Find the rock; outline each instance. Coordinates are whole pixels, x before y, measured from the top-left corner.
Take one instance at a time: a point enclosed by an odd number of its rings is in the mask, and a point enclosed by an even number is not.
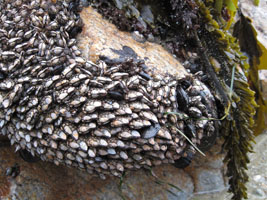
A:
[[[253,180],[257,182],[264,182],[264,177],[261,176],[261,175],[257,175],[253,177]]]
[[[220,170],[216,170],[207,168],[199,168],[194,171],[195,175],[196,185],[195,186],[195,191],[201,193],[208,193],[216,191],[216,192],[221,191],[225,189],[224,181],[223,180],[223,176]]]
[[[62,166],[57,166],[51,163],[44,162],[30,163],[24,162],[17,154],[11,153],[15,150],[12,148],[3,148],[0,152],[0,163],[1,167],[0,174],[1,191],[7,198],[16,195],[17,199],[28,199],[32,200],[37,199],[86,199],[90,196],[90,199],[120,199],[121,195],[130,199],[185,199],[185,200],[192,196],[194,189],[195,180],[191,178],[189,174],[185,173],[184,170],[178,169],[170,165],[162,165],[153,169],[153,173],[157,178],[149,174],[149,171],[140,170],[138,171],[127,173],[122,182],[121,191],[119,188],[120,180],[116,178],[107,178],[107,180],[102,180],[82,171],[73,168],[69,168]],[[20,163],[21,173],[14,179],[6,178],[8,177],[2,175],[7,167],[12,165],[16,162]],[[209,177],[203,177],[205,180]]]
[[[130,199],[137,199],[135,200],[142,199],[188,199],[192,195],[194,187],[193,182],[189,175],[182,170],[178,170],[174,167],[169,165],[164,165],[161,167],[156,167],[153,171],[157,177],[157,178],[150,176],[144,176],[144,172],[140,171],[133,174],[136,176],[131,175],[127,176],[125,181],[127,180],[126,184],[123,184],[122,189],[123,194]],[[149,187],[145,187],[148,183]],[[135,187],[139,185],[142,187]],[[139,178],[142,177],[142,179]]]
[[[248,171],[249,181],[246,185],[248,189],[248,199],[255,200],[262,199],[266,199],[267,193],[267,175],[266,171],[267,165],[267,131],[266,131],[255,138],[256,143],[254,146],[254,153],[249,154],[250,163],[249,163],[248,167]]]
[[[259,73],[259,79],[261,86],[262,93],[264,100],[267,100],[267,70],[260,70]]]
[[[12,196],[16,195],[18,199],[28,199],[33,200],[38,199],[86,199],[90,197],[90,199],[120,199],[122,195],[127,199],[175,199],[188,200],[195,192],[220,189],[223,184],[223,178],[218,170],[195,167],[190,169],[190,173],[186,170],[178,169],[170,165],[161,165],[152,169],[157,178],[151,175],[149,171],[140,170],[127,173],[123,180],[121,190],[120,189],[120,179],[108,177],[106,180],[102,180],[87,173],[73,168],[69,168],[62,166],[57,166],[52,163],[43,162],[31,163],[24,162],[18,155],[14,153],[14,148],[7,147],[3,147],[0,152],[0,184],[0,190],[5,198],[1,198],[5,200]],[[18,162],[21,170],[20,175],[13,179],[4,176],[6,168],[11,166]],[[193,172],[196,176],[191,176]]]
[[[78,37],[79,42],[78,45],[82,51],[83,55],[87,58],[95,62],[102,56],[105,56],[109,58],[119,58],[124,52],[124,56],[130,55],[134,55],[138,58],[145,60],[145,64],[149,67],[156,68],[155,70],[159,71],[164,73],[166,71],[170,73],[179,77],[183,77],[187,73],[185,69],[179,61],[178,61],[160,45],[150,42],[140,43],[133,39],[130,33],[119,31],[114,25],[103,19],[103,17],[93,9],[90,7],[83,9],[80,15],[83,20],[85,24],[82,33]],[[129,51],[129,46],[136,54],[127,52],[127,48]]]
[[[261,199],[265,199],[266,196],[264,191],[263,190],[259,188],[255,188],[252,193],[256,196]]]
[[[193,161],[191,166],[186,170],[178,169],[170,165],[161,165],[153,169],[153,172],[156,176],[149,175],[149,171],[140,170],[127,173],[120,189],[120,179],[109,177],[104,181],[84,171],[66,167],[40,161],[36,163],[27,163],[14,153],[14,147],[1,147],[0,156],[0,199],[28,199],[32,200],[39,199],[119,199],[124,196],[130,199],[188,199],[192,196],[194,191],[204,191],[220,189],[224,186],[224,180],[220,169],[224,167],[221,162],[220,145],[206,153],[205,159],[200,155],[196,156],[196,160],[206,160],[199,163]],[[130,33],[125,33],[117,30],[114,25],[105,20],[95,11],[90,7],[83,10],[81,14],[85,24],[82,32],[79,36],[79,46],[82,50],[85,57],[96,62],[100,56],[106,56],[110,58],[118,58],[123,55],[144,59],[147,66],[153,68],[160,73],[167,70],[170,73],[182,77],[187,74],[183,66],[170,54],[159,45],[147,42],[143,43],[139,43],[132,38]],[[16,162],[20,167],[20,174],[15,178],[6,177],[4,174],[7,168],[13,166]],[[213,160],[217,160],[209,165],[208,163]]]

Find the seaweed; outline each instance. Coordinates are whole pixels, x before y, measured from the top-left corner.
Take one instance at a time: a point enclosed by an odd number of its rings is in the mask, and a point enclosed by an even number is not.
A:
[[[232,22],[233,24],[235,13],[236,15],[238,0],[215,0],[214,6],[217,11],[217,12],[221,14],[221,13],[223,13],[221,12],[226,10],[227,11],[229,15],[229,19],[227,20],[227,24],[225,28],[225,30],[228,30],[231,26]],[[223,10],[224,6],[226,9]]]
[[[267,69],[267,51],[265,47],[257,40],[257,35],[256,31],[252,25],[250,19],[244,16],[240,10],[240,19],[235,23],[233,35],[238,39],[240,46],[241,50],[247,54],[249,58],[249,63],[251,67],[247,70],[248,78],[251,86],[256,93],[256,101],[259,106],[257,110],[256,117],[256,123],[254,129],[254,135],[258,135],[262,133],[266,127],[267,100],[264,100],[263,95],[260,88],[259,77],[259,70]]]
[[[254,5],[258,6],[260,2],[260,0],[254,0]]]
[[[237,69],[234,75],[234,84],[233,88],[236,98],[230,98],[230,103],[231,107],[227,117],[223,122],[224,128],[224,136],[225,142],[223,146],[226,152],[226,156],[223,162],[227,163],[227,175],[229,178],[229,186],[230,184],[229,192],[233,193],[232,199],[237,200],[245,198],[247,200],[247,189],[245,184],[248,180],[248,177],[246,173],[247,165],[250,162],[246,153],[253,152],[252,142],[254,142],[254,136],[253,132],[254,122],[254,116],[256,112],[255,92],[250,89],[247,77],[250,77],[249,69],[253,70],[253,65],[248,66],[247,59],[241,52],[245,47],[241,45],[239,46],[235,38],[223,29],[222,31],[223,23],[220,24],[220,20],[216,21],[214,20],[214,16],[210,13],[209,8],[201,1],[198,2],[202,13],[205,17],[209,26],[209,32],[213,34],[213,38],[218,42],[216,46],[219,46],[219,48],[207,48],[211,55],[215,57],[222,57],[226,64],[224,64],[221,70],[224,71],[224,76],[220,77],[227,83],[228,81],[227,68],[230,69],[236,65]],[[239,30],[238,33],[243,33],[243,30]],[[204,41],[206,36],[201,36]],[[254,49],[258,47],[254,45]],[[258,53],[255,57],[259,57]],[[207,44],[208,47],[211,44]]]

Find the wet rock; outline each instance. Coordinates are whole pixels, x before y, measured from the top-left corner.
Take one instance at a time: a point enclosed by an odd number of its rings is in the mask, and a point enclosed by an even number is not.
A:
[[[221,191],[225,189],[225,187],[222,174],[220,170],[216,170],[207,168],[199,168],[195,170],[196,176],[195,175],[196,181],[196,186],[195,191],[198,192],[207,193],[215,191]]]
[[[266,197],[265,193],[262,189],[258,188],[255,188],[252,193],[252,194],[256,196],[260,199],[265,199]]]
[[[82,50],[83,55],[94,62],[98,60],[100,56],[105,56],[109,58],[115,59],[121,56],[115,53],[114,54],[114,49],[118,51],[122,51],[125,46],[129,47],[137,54],[138,58],[145,60],[145,65],[148,67],[153,67],[157,66],[157,71],[161,72],[166,71],[170,73],[179,77],[183,77],[187,73],[184,67],[169,53],[161,46],[150,42],[140,43],[133,39],[130,33],[119,31],[114,25],[103,19],[103,17],[93,9],[90,7],[83,9],[80,15],[83,20],[85,25],[82,32],[78,37],[79,42],[78,45]]]
[[[255,138],[256,142],[254,146],[254,153],[249,154],[250,162],[248,166],[248,171],[249,181],[246,185],[248,189],[248,199],[255,200],[262,199],[266,199],[267,195],[267,175],[266,171],[267,165],[267,131],[266,131]]]
[[[253,177],[253,180],[257,182],[264,182],[265,181],[264,177],[261,176],[261,175],[257,175]]]
[[[192,179],[189,174],[182,170],[170,165],[163,165],[156,167],[152,170],[153,177],[150,171],[140,170],[127,173],[122,182],[122,186],[120,188],[120,179],[108,177],[106,180],[102,180],[83,171],[73,168],[69,168],[62,166],[57,166],[51,163],[44,162],[30,163],[26,162],[20,158],[18,153],[11,153],[15,150],[9,147],[1,148],[0,155],[0,177],[1,189],[3,196],[3,200],[10,198],[12,196],[16,196],[16,199],[28,199],[32,200],[39,199],[98,199],[120,199],[122,195],[127,199],[183,199],[188,199],[193,195],[194,185],[197,185],[200,180]],[[2,175],[7,167],[11,166],[17,161],[21,170],[20,175],[13,179],[8,179]],[[194,169],[195,170],[202,175],[201,179],[207,180],[211,174],[205,171]],[[4,195],[4,187],[6,189],[6,193]],[[206,183],[210,183],[215,184],[211,181]],[[2,183],[6,181],[4,185]]]
[[[267,100],[267,70],[260,70],[259,73],[259,78],[261,86],[262,92],[262,93],[264,100]]]
[[[178,170],[174,167],[169,165],[163,165],[163,168],[158,167],[153,170],[153,172],[158,178],[147,176],[151,178],[144,177],[144,172],[138,172],[134,174],[137,176],[130,175],[125,178],[131,181],[126,183],[122,185],[122,194],[123,194],[130,199],[136,200],[141,199],[179,199],[184,200],[182,199],[187,199],[192,195],[194,187],[193,182],[189,175],[182,170]],[[140,185],[146,186],[148,183],[151,187],[146,187],[138,188],[135,186]],[[142,179],[138,178],[142,176]],[[140,191],[137,190],[140,189]]]

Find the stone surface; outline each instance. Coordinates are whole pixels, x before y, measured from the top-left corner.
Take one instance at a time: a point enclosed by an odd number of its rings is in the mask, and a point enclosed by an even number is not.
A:
[[[198,168],[194,171],[196,180],[195,191],[199,193],[207,193],[216,191],[221,191],[225,189],[223,178],[223,176],[220,170],[220,169],[215,170],[213,169],[205,168],[199,167],[201,168]]]
[[[157,44],[148,42],[142,43],[135,41],[130,33],[119,31],[114,25],[110,23],[106,20],[104,20],[102,16],[90,7],[83,9],[80,15],[83,20],[85,24],[82,32],[78,38],[79,42],[79,46],[82,50],[85,57],[95,62],[99,59],[99,56],[106,56],[110,58],[118,58],[120,57],[118,53],[124,49],[124,53],[134,57],[136,56],[144,60],[145,60],[145,64],[149,67],[156,68],[156,70],[163,73],[167,71],[168,72],[179,77],[183,77],[187,73],[184,67],[169,53],[161,46]],[[130,47],[134,52],[132,52],[128,47]]]
[[[259,73],[259,80],[261,85],[262,93],[264,100],[267,100],[267,70],[260,70]]]
[[[248,191],[247,190],[249,200],[254,200],[267,199],[267,170],[266,172],[267,166],[267,131],[265,131],[265,132],[255,138],[256,144],[254,144],[254,153],[249,154],[250,163],[248,167],[247,173],[249,177],[249,182],[246,184]],[[208,200],[212,199],[221,200],[230,200],[232,195],[226,192],[228,191],[224,190],[223,191],[206,194],[201,194],[200,192],[196,192],[194,197],[190,200]]]
[[[267,170],[266,172],[267,166],[267,131],[264,131],[266,132],[260,135],[256,138],[256,145],[254,145],[254,151],[257,153],[251,153],[249,156],[250,160],[250,164],[248,166],[248,174],[250,178],[249,182],[247,183],[248,191],[248,199],[254,200],[261,199],[267,199]]]
[[[105,180],[102,180],[97,177],[92,176],[83,171],[62,166],[57,166],[51,163],[44,162],[40,161],[36,163],[28,163],[22,160],[17,153],[13,153],[14,149],[10,147],[1,147],[0,156],[0,199],[5,200],[11,199],[28,200],[43,200],[48,199],[67,200],[100,199],[121,199],[121,198],[138,200],[141,199],[177,199],[186,200],[193,196],[194,192],[198,192],[195,187],[199,185],[201,181],[217,176],[222,177],[218,173],[219,169],[206,170],[209,168],[204,165],[203,170],[198,167],[185,169],[187,170],[178,169],[170,165],[163,165],[156,167],[151,171],[147,170],[142,170],[130,172],[125,175],[120,186],[120,179],[109,177]],[[19,163],[21,173],[15,178],[5,176],[6,168],[14,165],[15,163]],[[218,180],[216,184],[213,181],[209,182],[205,182],[205,187],[209,186],[218,191],[225,185]],[[216,156],[214,157],[210,153],[209,159],[216,160]],[[216,145],[211,151],[216,150],[220,145]],[[197,166],[197,162],[193,161],[192,166]],[[192,173],[196,174],[196,177],[192,176]],[[201,176],[201,180],[196,179]]]

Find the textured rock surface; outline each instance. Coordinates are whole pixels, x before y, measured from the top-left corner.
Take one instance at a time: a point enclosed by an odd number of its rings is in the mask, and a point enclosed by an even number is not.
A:
[[[178,169],[170,165],[162,165],[153,169],[153,174],[159,178],[150,175],[150,171],[139,170],[139,171],[127,173],[123,180],[121,187],[119,178],[107,178],[107,180],[102,180],[97,177],[92,176],[83,171],[77,170],[73,168],[69,168],[62,166],[56,166],[53,164],[41,161],[36,163],[27,163],[20,158],[17,154],[13,153],[14,149],[9,147],[2,147],[0,153],[0,195],[3,200],[11,199],[40,200],[47,199],[52,200],[56,199],[60,200],[67,199],[71,200],[80,199],[121,199],[121,195],[128,199],[187,199],[193,196],[194,193],[201,193],[208,192],[196,187],[203,182],[203,180],[209,179],[210,182],[205,183],[205,187],[212,187],[216,191],[224,189],[224,182],[218,181],[222,184],[214,188],[214,181],[218,180],[218,177],[222,177],[221,168],[215,168],[211,169],[207,164],[211,161],[222,162],[221,156],[216,153],[216,155],[210,153],[205,159],[200,158],[193,162],[191,167],[184,170]],[[15,178],[7,177],[5,175],[6,168],[15,164],[19,163],[21,174]],[[202,177],[200,181],[196,177],[201,176],[207,172],[209,177]],[[220,145],[216,145],[211,151],[219,150]],[[197,161],[202,159],[202,164]],[[201,164],[202,168],[197,167]]]
[[[83,20],[85,24],[82,32],[78,38],[79,40],[79,46],[82,50],[85,57],[93,61],[97,61],[101,55],[106,56],[110,58],[118,58],[120,57],[117,52],[123,49],[124,46],[127,46],[131,48],[136,52],[138,57],[145,60],[145,64],[149,67],[153,67],[157,66],[157,70],[162,71],[166,71],[170,73],[179,77],[183,77],[187,73],[182,65],[170,54],[161,46],[157,44],[148,42],[140,43],[134,40],[130,33],[119,31],[115,28],[115,25],[111,24],[106,20],[104,20],[102,16],[94,10],[89,7],[82,10],[80,15]],[[130,50],[128,56],[136,56]]]
[[[251,180],[247,183],[248,191],[248,199],[255,200],[262,199],[266,199],[267,197],[267,171],[266,173],[267,165],[267,132],[266,130],[263,134],[259,135],[256,139],[257,144],[255,145],[254,150],[257,153],[253,153],[249,155],[251,163],[248,166],[248,172],[250,179]]]
[[[260,82],[262,90],[263,97],[266,101],[267,99],[267,70],[260,70],[259,75]]]
[[[74,169],[43,162],[33,163],[25,163],[18,155],[13,153],[15,149],[8,147],[2,147],[0,154],[0,193],[1,199],[103,199],[119,199],[123,196],[127,199],[187,199],[192,196],[194,192],[206,192],[200,187],[201,183],[198,177],[207,171],[212,168],[209,174],[209,181],[212,185],[216,182],[220,183],[216,189],[225,189],[224,180],[217,181],[218,177],[223,177],[222,172],[222,156],[220,156],[220,144],[212,149],[204,160],[202,156],[194,162],[186,171],[178,169],[170,165],[162,165],[153,169],[153,172],[158,178],[149,175],[150,172],[141,171],[127,173],[120,188],[120,180],[115,178],[109,178],[104,181],[90,175],[85,172]],[[140,57],[145,59],[147,65],[155,65],[159,66],[159,71],[164,68],[173,74],[175,72],[182,76],[187,73],[179,62],[158,45],[147,43],[138,43],[132,39],[130,34],[117,31],[114,26],[103,20],[96,12],[89,8],[83,11],[81,15],[85,20],[85,27],[80,38],[80,42],[84,55],[93,60],[97,60],[99,55],[105,55],[113,58],[117,56],[111,49],[120,50],[125,46],[131,47]],[[6,168],[15,165],[13,164],[18,163],[21,173],[17,178],[5,177]],[[203,170],[199,170],[200,165]]]

